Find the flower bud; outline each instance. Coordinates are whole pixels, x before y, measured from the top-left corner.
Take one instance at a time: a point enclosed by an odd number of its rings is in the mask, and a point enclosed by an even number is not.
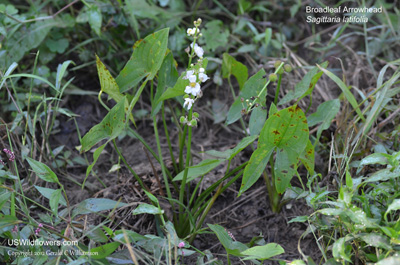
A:
[[[282,64],[282,61],[278,60],[274,63],[274,67],[277,68]]]
[[[184,124],[185,122],[186,124],[186,117],[182,116],[180,118],[180,123]]]
[[[280,75],[282,75],[284,72],[283,66],[282,69],[281,67],[277,73]]]
[[[276,74],[274,73],[273,73],[269,75],[269,80],[272,82],[276,82],[278,78]]]
[[[292,66],[288,64],[285,64],[284,66],[284,70],[289,73],[292,71]]]
[[[195,127],[197,127],[197,121],[198,120],[194,119],[190,121],[190,126]]]
[[[195,112],[194,111],[192,115],[194,116],[192,117],[199,118],[199,113]]]
[[[199,19],[198,17],[197,22],[199,26],[202,22],[202,19],[200,18]]]

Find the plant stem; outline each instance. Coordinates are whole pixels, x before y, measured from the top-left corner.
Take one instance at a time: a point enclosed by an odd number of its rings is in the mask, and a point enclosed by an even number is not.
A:
[[[275,93],[274,104],[277,105],[279,95],[281,83],[282,78],[282,74],[279,74],[279,76],[277,86]]]
[[[255,106],[256,100],[258,100],[261,95],[262,95],[269,84],[270,82],[270,80],[268,80],[264,86],[258,94],[253,101],[251,106],[250,109],[247,110],[250,111],[251,111],[254,106]],[[280,63],[282,64],[278,67],[276,69],[274,73],[277,74],[278,72],[283,67],[284,63]]]
[[[168,178],[166,173],[165,166],[163,162],[163,160],[161,148],[160,141],[158,133],[156,116],[153,117],[153,122],[154,130],[159,156],[161,163],[162,174],[163,176],[165,188],[166,189],[168,198],[172,198],[172,195],[170,190]],[[175,211],[174,204],[170,201],[169,201],[172,208],[172,210],[175,216]],[[162,189],[162,187],[159,188]]]
[[[184,221],[183,207],[184,203],[183,203],[187,177],[188,173],[188,168],[190,164],[191,150],[192,129],[192,127],[188,125],[187,124],[188,130],[187,152],[186,155],[186,162],[183,176],[180,188],[179,199],[180,203],[179,212],[179,222],[182,224]],[[192,119],[192,115],[193,109],[192,107],[189,111],[188,120],[191,121]]]
[[[163,121],[163,125],[165,134],[167,141],[170,155],[175,172],[175,173],[179,173],[178,171],[178,167],[176,163],[172,148],[171,141],[169,135],[168,128],[166,123],[165,114],[164,106],[164,102],[163,101],[161,109],[161,113]]]
[[[187,126],[185,126],[184,130],[183,128],[183,133],[180,133],[179,136],[179,171],[180,173],[183,169],[183,148],[185,145],[185,140],[187,132]]]

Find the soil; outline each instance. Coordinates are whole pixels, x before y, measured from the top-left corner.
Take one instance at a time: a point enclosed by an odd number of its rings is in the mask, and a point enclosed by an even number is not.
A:
[[[241,178],[216,200],[204,224],[218,224],[230,231],[238,242],[247,243],[255,237],[263,238],[268,244],[274,242],[280,244],[286,252],[277,258],[290,261],[303,258],[298,250],[299,244],[305,255],[311,256],[315,262],[320,258],[320,252],[313,237],[309,235],[298,241],[307,228],[305,224],[299,223],[287,223],[291,218],[312,213],[311,208],[307,206],[303,200],[290,201],[279,213],[273,213],[270,208],[266,188],[264,182],[260,180],[249,190],[241,196],[237,197]],[[155,234],[155,226],[153,217],[145,215],[139,216],[132,216],[131,212],[139,202],[147,202],[143,192],[133,177],[123,164],[121,169],[117,172],[109,172],[112,166],[117,163],[118,157],[112,146],[108,145],[98,161],[94,169],[98,177],[105,185],[104,187],[98,179],[91,174],[87,180],[84,191],[65,179],[65,184],[71,205],[75,204],[87,198],[106,198],[123,201],[131,205],[127,208],[116,212],[114,219],[117,229],[126,228],[142,234]],[[228,97],[224,98],[221,87],[218,94],[205,96],[201,99],[198,109],[201,119],[198,128],[194,129],[193,147],[194,151],[194,162],[197,163],[203,159],[205,150],[223,150],[234,147],[242,137],[241,132],[224,128],[222,123],[214,124],[212,119],[206,115],[210,104],[216,97],[226,105],[234,99]],[[160,188],[153,172],[162,177],[160,165],[153,158],[149,160],[140,141],[127,136],[117,142],[128,162],[155,195],[162,201],[160,194]],[[95,96],[79,97],[71,96],[64,101],[64,106],[79,115],[77,122],[82,136],[93,126],[102,120],[105,115]],[[63,144],[77,156],[79,155],[75,148],[79,144],[79,140],[74,122],[60,116],[60,131],[51,138],[52,143],[56,146]],[[208,250],[226,265],[226,252],[214,234],[203,234],[198,236],[192,245],[201,251]],[[145,118],[137,121],[137,131],[142,135],[153,150],[157,150],[153,135],[152,120]],[[74,165],[67,169],[78,183],[83,183],[86,173],[86,167]],[[210,184],[223,175],[227,165],[223,165],[208,174],[204,181],[206,186]],[[251,154],[251,149],[242,151],[233,161],[232,167],[248,160]],[[169,157],[165,136],[161,128],[160,133],[163,157]],[[177,134],[173,124],[169,124],[170,128],[170,137],[173,143],[177,141]],[[90,224],[97,224],[104,220],[101,216],[91,216],[89,220]],[[234,264],[244,264],[237,259],[230,257]],[[263,264],[278,264],[273,261],[267,261]],[[92,161],[92,154],[88,152],[87,157]],[[166,160],[166,165],[171,166],[171,161]],[[184,263],[192,264],[190,258]],[[160,129],[163,124],[159,123]]]

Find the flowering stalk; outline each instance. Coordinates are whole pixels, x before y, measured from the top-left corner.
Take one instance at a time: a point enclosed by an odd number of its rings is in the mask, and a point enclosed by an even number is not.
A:
[[[184,78],[188,80],[189,82],[188,86],[186,86],[183,107],[188,110],[188,116],[179,118],[181,123],[185,124],[183,135],[181,139],[180,152],[180,160],[182,156],[183,147],[187,132],[186,156],[185,167],[179,193],[179,218],[180,228],[183,228],[187,220],[184,213],[184,196],[185,192],[189,165],[190,167],[191,152],[192,127],[197,126],[198,114],[193,111],[193,106],[195,102],[202,94],[200,83],[207,81],[208,77],[205,73],[205,69],[202,67],[204,50],[196,43],[197,40],[201,35],[199,28],[201,24],[201,19],[194,22],[195,28],[190,28],[186,31],[189,37],[193,37],[193,41],[190,46],[191,51],[189,57],[188,69]],[[199,57],[196,68],[192,63],[192,59],[196,56],[195,55]],[[180,164],[182,163],[181,159]]]

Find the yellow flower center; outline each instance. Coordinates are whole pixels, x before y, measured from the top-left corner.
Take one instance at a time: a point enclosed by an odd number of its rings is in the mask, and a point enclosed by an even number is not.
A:
[[[196,85],[196,82],[190,82],[190,85],[193,89]]]

